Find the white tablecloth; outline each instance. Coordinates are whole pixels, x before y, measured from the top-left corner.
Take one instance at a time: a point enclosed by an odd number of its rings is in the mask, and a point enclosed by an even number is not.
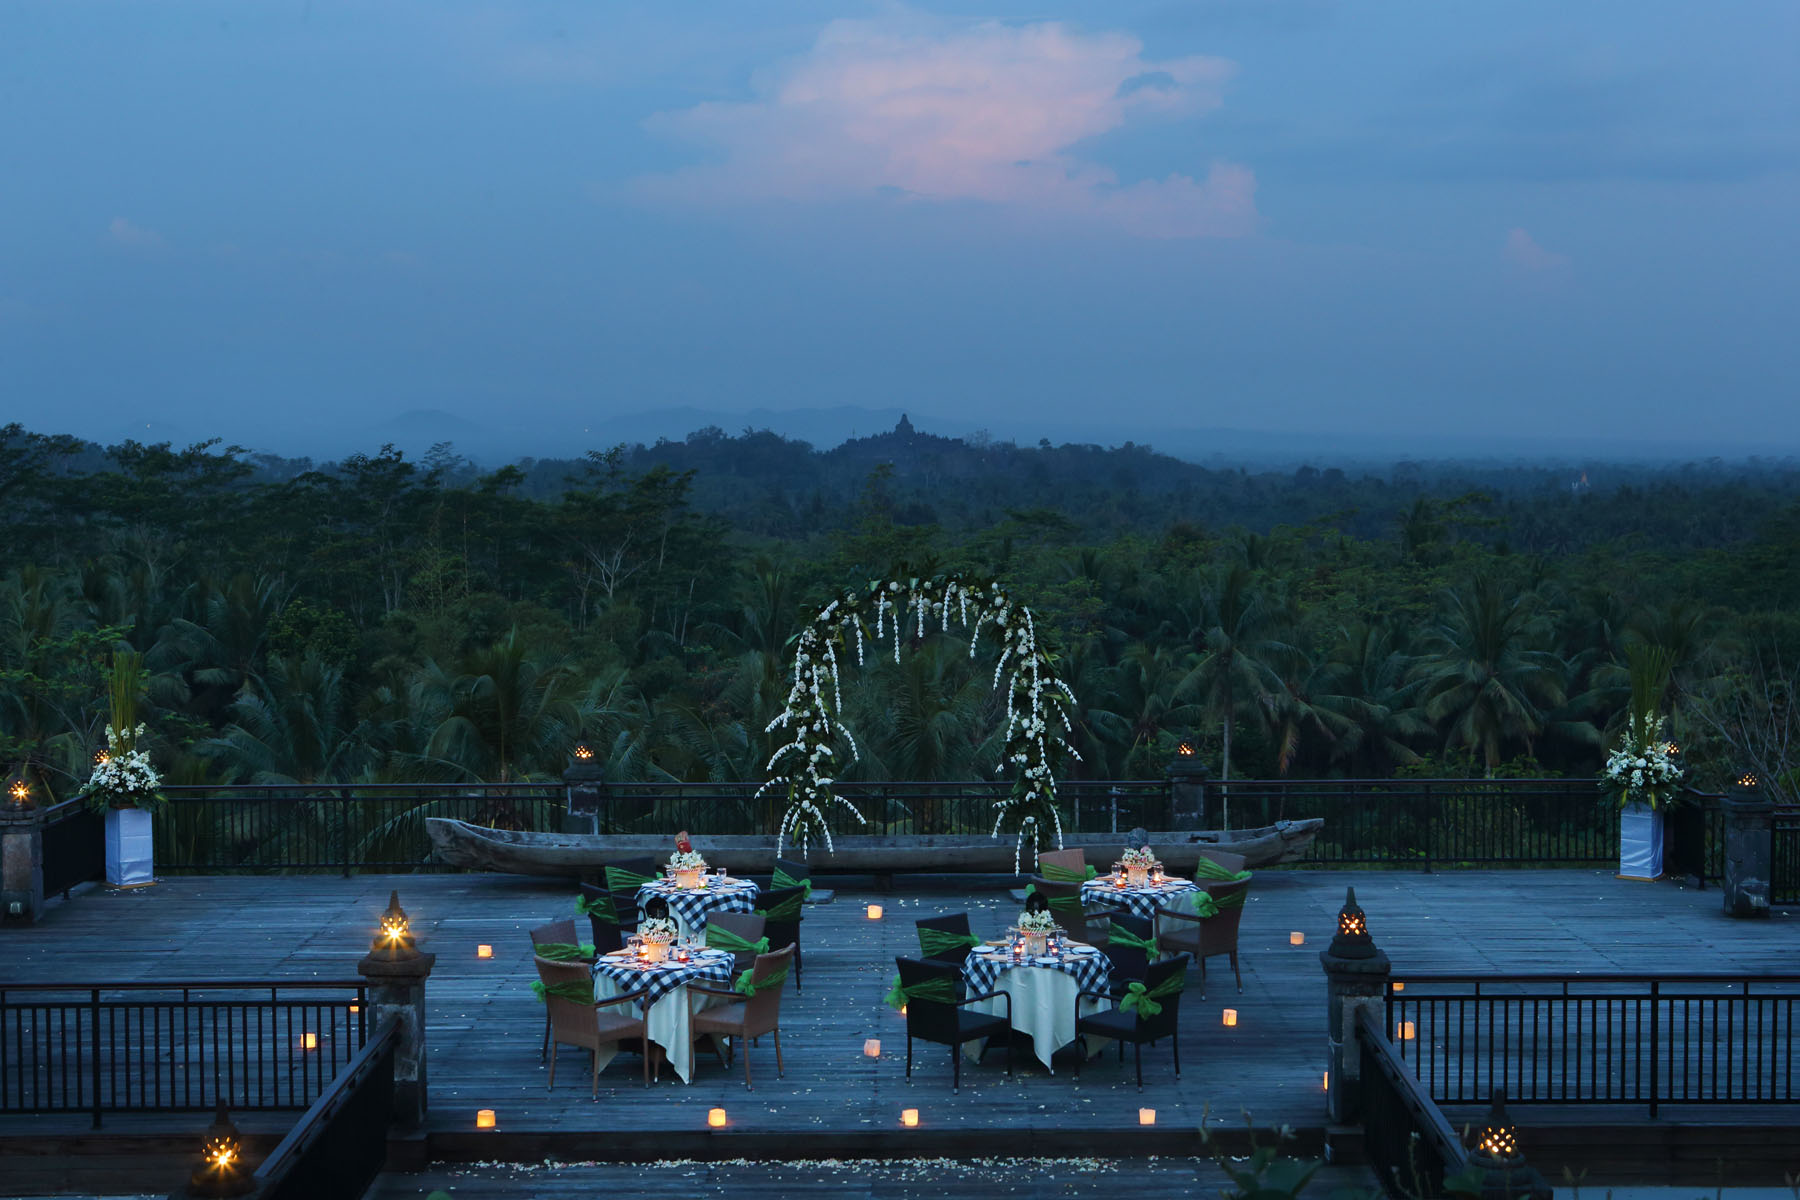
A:
[[[998,978],[996,988],[1010,997],[1013,1029],[1031,1036],[1036,1056],[1048,1070],[1054,1053],[1074,1041],[1079,984],[1073,974],[1055,967],[1025,965],[1005,968]],[[997,998],[968,1005],[970,1010],[996,1015],[1006,1015],[1006,1002]],[[1080,999],[1080,1015],[1088,1015],[1113,1007],[1110,1003],[1089,998]],[[1090,1057],[1108,1043],[1103,1039],[1090,1038],[1087,1046]],[[965,1054],[979,1058],[983,1043],[967,1044]]]
[[[728,952],[700,950],[694,953],[694,962],[683,965],[669,964],[651,969],[663,972],[676,971],[684,981],[671,987],[652,1002],[647,1015],[649,1039],[662,1048],[668,1061],[683,1082],[691,1082],[692,1062],[691,1012],[694,1006],[687,983],[695,982],[720,990],[729,990],[734,959]],[[595,999],[605,1000],[642,987],[628,977],[623,984],[614,973],[597,972],[594,978]],[[615,1045],[602,1047],[600,1067],[604,1070],[618,1050]],[[697,1007],[706,1008],[730,1002],[710,995]]]

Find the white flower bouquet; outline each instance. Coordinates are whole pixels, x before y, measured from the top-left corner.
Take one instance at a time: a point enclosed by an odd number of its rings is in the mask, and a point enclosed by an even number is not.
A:
[[[1147,870],[1154,866],[1157,860],[1153,851],[1148,845],[1141,848],[1128,848],[1124,850],[1120,860],[1128,868],[1141,868]]]
[[[1017,926],[1022,933],[1031,934],[1047,934],[1055,930],[1056,924],[1053,914],[1048,910],[1034,912],[1023,912],[1018,919]]]
[[[1640,802],[1655,811],[1679,804],[1678,787],[1684,773],[1674,757],[1674,747],[1662,738],[1663,718],[1651,722],[1632,722],[1618,745],[1609,755],[1598,786],[1622,808]]]
[[[678,935],[678,926],[674,920],[663,918],[648,918],[641,921],[637,928],[637,934],[644,943],[666,945],[675,940]]]
[[[109,808],[138,808],[154,812],[165,800],[160,791],[160,779],[146,751],[136,747],[136,740],[144,734],[145,726],[139,724],[129,730],[107,729],[108,749],[97,763],[89,779],[86,791],[86,803],[92,810],[103,811]]]
[[[695,851],[682,852],[678,851],[673,854],[668,861],[668,866],[671,871],[698,870],[704,871],[707,865],[703,855]]]

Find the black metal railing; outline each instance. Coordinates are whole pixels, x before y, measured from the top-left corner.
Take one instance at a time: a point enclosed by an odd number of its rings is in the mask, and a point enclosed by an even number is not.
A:
[[[1793,1023],[1800,1017],[1800,974],[1580,975],[1396,974],[1386,996],[1386,1032],[1401,1059],[1411,1066],[1435,1103],[1479,1104],[1498,1088],[1519,1104],[1646,1104],[1653,1117],[1662,1104],[1800,1104],[1800,1048]]]
[[[312,1103],[365,1042],[368,1016],[364,987],[359,981],[210,981],[0,984],[0,1114],[90,1112],[97,1128],[104,1112],[209,1110],[221,1101],[234,1110],[303,1109]]]
[[[314,1200],[320,1196],[356,1200],[364,1194],[385,1164],[387,1138],[393,1110],[395,1058],[400,1038],[397,1018],[386,1018],[254,1173],[262,1200]]]
[[[1361,1107],[1365,1154],[1388,1196],[1418,1200],[1444,1195],[1444,1177],[1461,1171],[1468,1161],[1465,1149],[1440,1109],[1387,1037],[1370,1010],[1362,1008],[1355,1015],[1361,1067]]]
[[[603,833],[663,832],[672,828],[708,835],[775,833],[788,802],[785,792],[771,789],[758,798],[758,784],[624,782],[607,784],[600,791],[596,813]],[[1010,780],[894,783],[840,781],[833,791],[862,815],[861,823],[842,809],[829,814],[839,834],[987,836],[994,827],[996,803],[1011,793]],[[1169,829],[1173,818],[1168,784],[1158,780],[1128,781],[1065,781],[1059,784],[1057,808],[1065,833],[1127,833],[1134,828]]]
[[[1800,809],[1783,809],[1776,812],[1772,819],[1772,854],[1770,884],[1770,904],[1777,907],[1800,907]]]
[[[155,825],[156,867],[162,873],[292,870],[334,870],[346,874],[355,869],[401,872],[433,869],[425,823],[427,817],[448,817],[493,827],[545,831],[559,828],[566,800],[562,784],[390,784],[347,787],[273,786],[165,787],[169,803]]]
[[[47,809],[44,815],[42,854],[43,886],[45,895],[65,894],[76,885],[101,878],[104,873],[104,828],[102,815],[87,808],[84,801],[71,800]]]

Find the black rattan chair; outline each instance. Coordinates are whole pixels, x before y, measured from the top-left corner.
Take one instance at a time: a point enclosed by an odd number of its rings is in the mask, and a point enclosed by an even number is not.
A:
[[[953,1072],[953,1093],[960,1090],[961,1046],[971,1040],[988,1039],[982,1057],[997,1037],[1006,1043],[1008,1076],[1013,1072],[1012,1049],[1011,998],[1006,992],[996,991],[968,997],[962,996],[962,977],[959,969],[938,963],[897,957],[896,964],[903,990],[940,980],[948,984],[954,999],[950,1003],[908,995],[905,1005],[907,1037],[907,1080],[911,1079],[914,1039],[950,1046]],[[968,1004],[996,998],[1005,1000],[1004,1016],[967,1011]]]
[[[1179,1000],[1190,958],[1183,953],[1172,959],[1149,965],[1141,985],[1161,1010],[1146,1016],[1141,1009],[1128,1011],[1121,1006],[1087,1016],[1078,1016],[1076,1023],[1077,1058],[1076,1077],[1079,1082],[1082,1061],[1086,1058],[1086,1038],[1091,1035],[1119,1041],[1122,1060],[1124,1043],[1133,1044],[1138,1088],[1142,1090],[1142,1045],[1170,1038],[1176,1078],[1180,1076],[1178,1033]],[[1115,997],[1108,993],[1085,991],[1078,993],[1077,1006],[1083,997],[1114,1002]]]

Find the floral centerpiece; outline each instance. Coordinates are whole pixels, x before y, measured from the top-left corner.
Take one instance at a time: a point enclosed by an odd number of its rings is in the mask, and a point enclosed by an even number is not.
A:
[[[154,813],[166,800],[159,790],[161,780],[146,751],[137,746],[137,741],[145,732],[145,725],[139,724],[126,730],[111,728],[107,730],[108,749],[98,756],[86,789],[85,802],[93,811],[136,808]]]
[[[1149,873],[1156,864],[1156,856],[1151,848],[1147,845],[1136,849],[1128,848],[1124,850],[1121,860],[1126,870],[1130,885],[1139,887],[1147,885]]]
[[[142,886],[154,883],[154,849],[152,812],[166,800],[159,790],[160,780],[146,750],[138,744],[146,729],[137,719],[138,699],[143,685],[142,654],[121,651],[114,654],[109,682],[109,718],[106,750],[98,754],[84,794],[89,808],[104,813],[105,879],[115,886]]]
[[[703,886],[703,878],[707,868],[707,863],[701,854],[691,850],[683,851],[679,850],[672,855],[667,864],[670,877],[678,887],[693,889]]]
[[[652,962],[660,962],[666,958],[670,947],[678,935],[678,927],[675,921],[665,918],[647,918],[639,922],[637,934],[641,941],[643,959]]]
[[[1032,955],[1041,955],[1046,952],[1049,935],[1056,929],[1055,919],[1049,909],[1038,911],[1027,911],[1022,913],[1018,919],[1017,926],[1024,940],[1026,953]]]
[[[1621,740],[1609,755],[1599,781],[1601,792],[1620,806],[1620,876],[1636,879],[1656,879],[1662,874],[1663,844],[1662,813],[1680,803],[1678,788],[1684,772],[1676,760],[1676,747],[1663,736],[1665,719],[1646,716],[1630,720]]]

